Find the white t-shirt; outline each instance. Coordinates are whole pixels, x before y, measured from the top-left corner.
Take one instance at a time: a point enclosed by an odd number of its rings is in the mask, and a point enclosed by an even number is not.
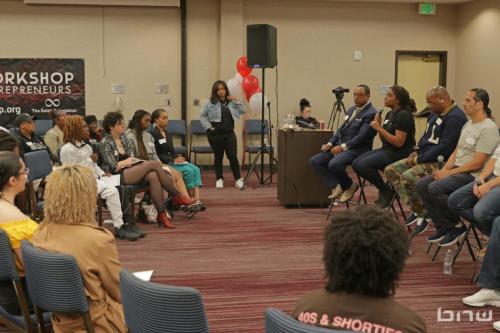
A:
[[[493,158],[497,160],[496,161],[493,173],[495,176],[500,177],[500,145],[499,145],[494,153]]]

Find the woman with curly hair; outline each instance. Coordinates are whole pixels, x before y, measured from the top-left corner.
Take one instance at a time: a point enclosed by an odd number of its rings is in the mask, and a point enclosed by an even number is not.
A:
[[[111,232],[104,228],[97,226],[95,218],[97,194],[97,185],[94,172],[87,167],[76,164],[67,164],[52,172],[47,178],[47,183],[45,191],[44,220],[39,230],[32,238],[33,245],[46,251],[68,254],[74,256],[78,263],[81,272],[85,290],[89,303],[89,313],[96,332],[128,332],[125,325],[119,285],[119,273],[121,269],[114,237]],[[80,314],[52,313],[52,324],[55,332],[85,332],[84,323]]]
[[[362,177],[374,185],[379,191],[379,196],[375,203],[382,208],[388,207],[395,194],[391,187],[386,184],[380,173],[386,166],[404,158],[408,157],[413,150],[415,145],[415,125],[412,113],[416,112],[416,107],[407,90],[400,86],[394,84],[388,91],[385,97],[384,102],[385,106],[391,109],[386,115],[382,124],[381,114],[372,121],[370,125],[377,131],[382,142],[382,148],[377,149],[370,151],[355,159],[352,164],[353,169]]]
[[[328,328],[364,332],[391,332],[422,333],[427,331],[424,320],[416,313],[393,300],[397,284],[403,270],[409,247],[409,240],[404,229],[396,222],[392,213],[372,206],[360,206],[359,208],[340,212],[333,217],[330,223],[325,229],[323,260],[325,267],[326,283],[325,288],[308,293],[299,299],[292,314],[293,317],[304,323]]]

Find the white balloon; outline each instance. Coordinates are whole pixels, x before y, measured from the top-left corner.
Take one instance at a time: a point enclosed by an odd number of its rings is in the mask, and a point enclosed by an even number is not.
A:
[[[229,94],[232,96],[236,97],[238,100],[242,100],[243,95],[242,84],[235,79],[233,77],[226,82],[229,90]]]
[[[243,82],[243,77],[237,72],[234,77],[234,79],[241,83]]]
[[[251,111],[257,113],[261,113],[262,111],[262,100],[264,97],[264,109],[266,106],[268,101],[267,97],[263,96],[262,92],[256,92],[250,97],[249,104],[248,102]]]

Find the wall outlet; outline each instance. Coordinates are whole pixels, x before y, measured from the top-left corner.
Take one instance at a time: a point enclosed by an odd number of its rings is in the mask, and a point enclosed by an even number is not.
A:
[[[126,88],[125,84],[112,84],[111,86],[111,90],[112,94],[125,94]]]
[[[193,102],[193,106],[200,106],[200,100],[198,99],[194,99]]]

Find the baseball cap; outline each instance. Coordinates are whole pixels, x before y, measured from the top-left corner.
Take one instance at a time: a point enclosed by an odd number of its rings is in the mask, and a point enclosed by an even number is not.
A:
[[[26,113],[22,113],[16,117],[15,122],[16,127],[19,127],[22,123],[27,122],[34,120],[38,119],[37,118],[36,116],[33,116]]]

